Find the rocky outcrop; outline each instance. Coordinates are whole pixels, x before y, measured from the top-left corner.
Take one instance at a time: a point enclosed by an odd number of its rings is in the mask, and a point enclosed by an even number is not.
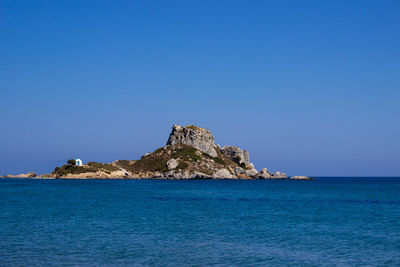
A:
[[[233,177],[233,176],[227,169],[223,168],[224,169],[220,169],[213,174],[213,178],[220,179],[232,179]]]
[[[8,178],[32,178],[37,177],[37,176],[36,172],[28,172],[24,174],[12,175],[11,174],[4,177]]]
[[[293,176],[289,178],[292,180],[314,180],[314,178],[312,178],[305,176]]]
[[[171,133],[167,142],[167,145],[175,145],[181,143],[191,146],[213,157],[217,157],[218,156],[214,139],[210,131],[196,126],[191,125],[183,127],[178,125],[173,125]]]
[[[251,168],[249,160],[249,153],[245,150],[240,149],[239,147],[233,146],[224,146],[221,150],[221,151],[225,156],[229,158],[235,162],[240,166],[244,168]]]
[[[108,164],[92,162],[79,166],[68,164],[56,168],[49,176],[53,178],[73,178],[77,179],[92,178],[99,179],[106,178],[129,179],[287,179],[287,174],[278,171],[272,174],[265,168],[258,172],[250,161],[248,152],[236,146],[225,146],[221,148],[215,144],[213,136],[210,131],[193,125],[185,126],[173,125],[172,130],[169,136],[166,146],[157,149],[153,152],[144,154],[139,160],[119,160]],[[294,176],[293,179],[306,179],[302,176]]]
[[[289,177],[284,173],[279,171],[275,172],[272,176],[273,178],[278,179],[285,179]]]
[[[167,162],[167,166],[168,170],[172,170],[176,168],[179,164],[178,160],[171,158],[173,159],[168,160]]]
[[[263,179],[271,179],[272,177],[272,176],[266,168],[263,168],[258,174],[258,178]]]
[[[258,171],[255,169],[247,169],[249,170],[245,170],[246,177],[247,176],[253,178],[258,178],[257,175],[258,175]]]

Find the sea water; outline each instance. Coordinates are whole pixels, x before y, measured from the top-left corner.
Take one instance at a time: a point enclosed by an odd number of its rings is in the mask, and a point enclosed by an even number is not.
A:
[[[400,178],[320,178],[312,181],[266,180],[50,180],[28,179],[0,179],[0,266],[191,266],[280,266],[284,265],[321,266],[400,266]]]

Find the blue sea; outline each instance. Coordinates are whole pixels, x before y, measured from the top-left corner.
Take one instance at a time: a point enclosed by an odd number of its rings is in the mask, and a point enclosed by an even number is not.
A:
[[[400,178],[319,178],[313,181],[257,180],[50,180],[28,179],[0,179],[0,266],[209,266],[400,266]]]

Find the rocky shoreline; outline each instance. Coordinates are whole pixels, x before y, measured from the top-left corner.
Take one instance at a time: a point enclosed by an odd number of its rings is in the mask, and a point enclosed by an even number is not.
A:
[[[272,173],[265,168],[258,171],[255,169],[254,164],[250,162],[249,152],[235,146],[227,146],[221,147],[215,144],[213,136],[209,130],[192,125],[185,126],[173,125],[172,130],[165,146],[144,155],[138,160],[119,160],[109,163],[89,162],[81,166],[75,164],[70,162],[60,167],[56,167],[51,174],[44,174],[37,176],[35,172],[30,172],[25,174],[13,175],[7,175],[6,178],[38,178],[71,179],[275,179],[308,180],[313,178],[305,176],[295,176],[289,177],[284,173],[279,171]]]

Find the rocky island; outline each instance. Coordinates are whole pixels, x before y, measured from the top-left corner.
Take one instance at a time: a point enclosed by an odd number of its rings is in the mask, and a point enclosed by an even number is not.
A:
[[[151,153],[147,153],[137,160],[119,160],[109,163],[89,162],[80,166],[78,166],[71,162],[60,167],[56,167],[52,173],[44,176],[48,178],[68,178],[83,179],[87,178],[142,179],[287,179],[288,177],[285,173],[279,172],[271,173],[265,168],[258,172],[249,159],[249,154],[247,151],[235,146],[227,146],[221,147],[215,144],[214,138],[210,131],[206,129],[192,125],[185,126],[173,125],[172,130],[165,146],[158,149]],[[305,176],[294,176],[293,179],[312,179]],[[13,177],[22,177],[20,175]]]

